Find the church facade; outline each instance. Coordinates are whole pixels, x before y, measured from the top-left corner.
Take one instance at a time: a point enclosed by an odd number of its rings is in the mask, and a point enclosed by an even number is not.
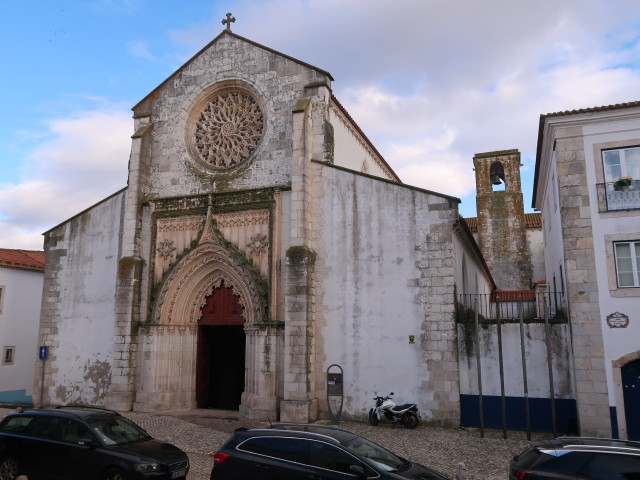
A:
[[[44,391],[37,381],[33,398],[42,396],[44,405],[75,403],[102,405],[119,410],[157,411],[199,408],[236,409],[247,418],[308,422],[329,415],[327,371],[333,365],[342,368],[343,412],[352,417],[365,417],[374,393],[396,392],[397,400],[417,402],[424,419],[444,424],[460,423],[460,380],[455,312],[455,293],[492,291],[495,285],[469,229],[459,217],[457,198],[404,185],[334,96],[329,73],[232,33],[228,28],[134,107],[134,123],[127,187],[44,234],[47,257],[39,343],[49,346],[49,358],[37,366],[44,369]]]

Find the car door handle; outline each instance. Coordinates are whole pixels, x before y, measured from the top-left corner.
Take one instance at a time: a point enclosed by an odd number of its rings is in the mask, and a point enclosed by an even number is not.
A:
[[[256,468],[263,471],[269,469],[269,467],[268,465],[258,464],[257,463]]]
[[[308,479],[309,477],[312,480],[322,480],[322,477],[315,475],[309,475]]]

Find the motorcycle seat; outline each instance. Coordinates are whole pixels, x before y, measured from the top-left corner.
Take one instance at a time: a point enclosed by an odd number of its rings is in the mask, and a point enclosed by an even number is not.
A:
[[[404,405],[400,405],[393,408],[393,410],[400,411],[405,410],[412,407],[415,404],[402,404]]]

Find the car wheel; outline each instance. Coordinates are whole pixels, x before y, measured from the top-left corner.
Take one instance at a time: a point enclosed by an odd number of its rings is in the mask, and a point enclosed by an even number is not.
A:
[[[18,463],[16,459],[12,457],[5,457],[0,460],[0,480],[13,480],[17,477],[18,469]]]
[[[110,469],[103,474],[102,479],[103,480],[127,480],[127,478],[123,472],[121,470],[117,469]]]
[[[411,412],[407,413],[403,416],[403,424],[404,424],[406,428],[413,429],[417,427],[419,423],[419,419],[415,413]]]

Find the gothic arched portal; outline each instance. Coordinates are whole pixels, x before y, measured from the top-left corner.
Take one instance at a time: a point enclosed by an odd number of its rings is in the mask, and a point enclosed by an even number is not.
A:
[[[260,300],[261,293],[252,273],[242,261],[242,255],[223,241],[208,217],[200,243],[180,259],[172,268],[163,281],[156,298],[150,324],[141,328],[141,368],[136,396],[137,408],[161,410],[204,407],[248,410],[241,405],[252,400],[257,382],[252,380],[261,372],[260,357],[251,354],[251,345],[264,343],[253,338],[263,334],[255,325],[264,321],[265,309]],[[239,373],[233,377],[237,387],[232,397],[225,399],[218,397],[215,401],[210,390],[215,384],[197,381],[197,375],[216,374],[215,370],[229,368],[220,358],[213,356],[211,349],[219,350],[229,344],[235,345],[236,355],[241,355],[241,367],[246,373],[246,378]],[[226,319],[210,317],[206,306],[214,306],[216,299],[231,305]],[[205,356],[211,364],[202,368]],[[207,388],[209,393],[204,393],[197,388]]]

